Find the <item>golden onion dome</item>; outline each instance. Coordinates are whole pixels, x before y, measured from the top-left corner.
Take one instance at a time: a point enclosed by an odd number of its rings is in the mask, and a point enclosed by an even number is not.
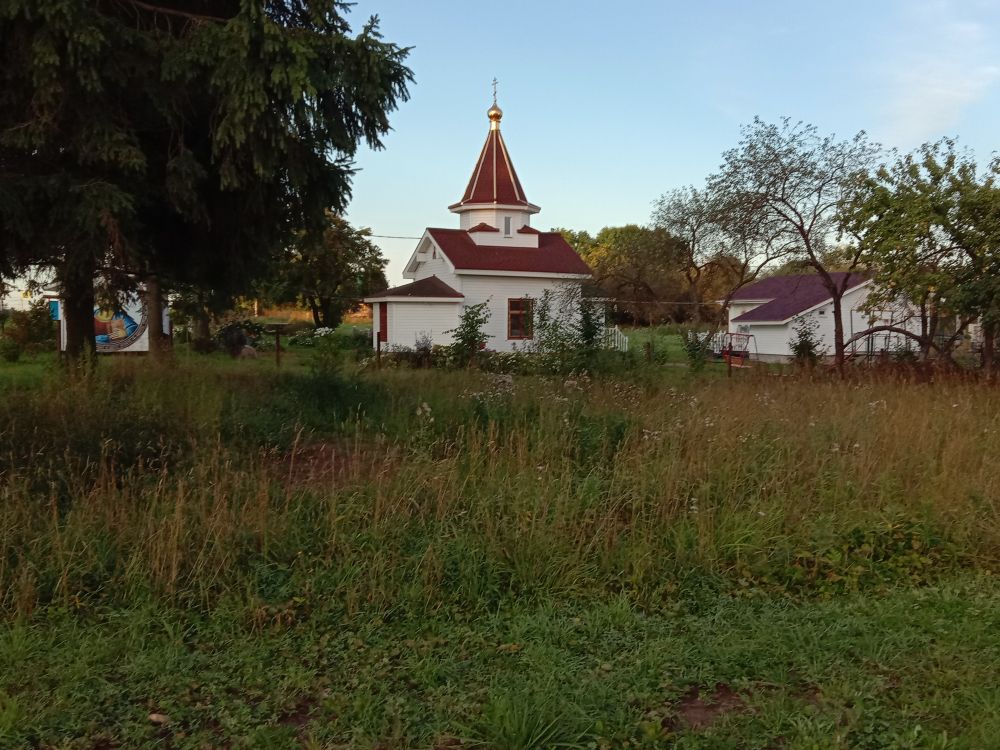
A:
[[[502,109],[494,102],[490,108],[487,113],[488,117],[491,122],[499,122],[503,115]]]

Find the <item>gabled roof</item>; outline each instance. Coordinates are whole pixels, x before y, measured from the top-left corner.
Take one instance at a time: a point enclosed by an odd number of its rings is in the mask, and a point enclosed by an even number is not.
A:
[[[428,233],[458,272],[468,271],[508,272],[512,274],[523,273],[540,273],[590,276],[592,271],[558,232],[538,232],[538,247],[496,246],[477,244],[466,231],[457,229],[427,228]]]
[[[818,274],[800,274],[771,277],[751,284],[737,291],[732,298],[733,302],[770,300],[732,319],[732,322],[784,322],[833,298]],[[834,272],[830,275],[837,286],[841,285],[847,276],[845,291],[856,287],[868,281],[868,275],[856,273]]]
[[[478,232],[499,232],[499,229],[490,225],[485,222],[481,222],[467,230],[469,233]]]
[[[454,289],[436,276],[431,276],[407,284],[374,293],[365,299],[402,298],[436,298],[459,299],[464,298],[463,294]]]
[[[499,117],[492,124],[469,182],[461,200],[448,207],[453,211],[472,204],[492,204],[510,206],[520,206],[537,211],[537,207],[528,202],[514,168],[499,128]]]

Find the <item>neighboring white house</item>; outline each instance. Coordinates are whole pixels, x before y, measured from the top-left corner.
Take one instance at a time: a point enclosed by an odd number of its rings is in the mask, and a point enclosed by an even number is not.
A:
[[[741,288],[732,297],[728,313],[728,333],[740,335],[737,346],[745,346],[751,357],[775,361],[789,358],[792,354],[792,343],[796,336],[795,326],[802,319],[811,320],[815,325],[815,334],[822,348],[832,355],[834,344],[834,324],[833,301],[820,276],[813,274],[772,276]],[[920,322],[911,309],[904,307],[872,313],[864,309],[873,282],[865,274],[831,273],[838,286],[848,276],[841,304],[841,312],[845,341],[874,326],[891,325],[916,333],[920,332]],[[896,333],[875,333],[852,345],[852,351],[876,353],[910,345],[905,337]]]
[[[558,232],[542,232],[530,226],[530,217],[541,209],[527,201],[500,132],[502,112],[495,102],[488,112],[490,130],[462,199],[448,208],[459,216],[459,228],[426,228],[402,274],[413,282],[372,295],[364,300],[373,305],[373,347],[412,349],[418,341],[427,338],[434,344],[449,344],[463,307],[487,302],[491,317],[485,329],[488,349],[507,351],[529,347],[532,337],[530,323],[533,306],[547,290],[564,298],[581,295],[581,285],[591,278],[591,270]],[[576,314],[571,305],[562,314]]]

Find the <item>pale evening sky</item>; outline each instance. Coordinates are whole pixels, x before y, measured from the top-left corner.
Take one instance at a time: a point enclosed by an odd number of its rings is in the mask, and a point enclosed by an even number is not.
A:
[[[822,131],[848,136],[863,129],[882,144],[908,150],[927,140],[953,134],[983,157],[1000,146],[1000,0],[850,0],[828,3],[781,0],[707,0],[702,3],[569,0],[482,2],[360,0],[349,15],[356,29],[372,12],[380,15],[385,38],[413,48],[409,63],[416,75],[411,98],[391,118],[392,129],[381,152],[361,151],[348,220],[382,235],[419,235],[426,226],[458,226],[446,207],[460,198],[486,134],[491,78],[498,77],[505,139],[529,200],[542,206],[532,225],[544,230],[558,226],[596,231],[604,226],[648,222],[652,202],[667,189],[700,182],[719,164],[721,152],[737,142],[740,126],[758,115],[773,122],[784,116],[816,124]],[[389,282],[395,284],[416,241],[377,239],[389,259]]]

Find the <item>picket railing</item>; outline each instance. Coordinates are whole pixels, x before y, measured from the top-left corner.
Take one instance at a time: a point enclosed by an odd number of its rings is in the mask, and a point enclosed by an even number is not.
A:
[[[603,344],[604,348],[611,349],[623,352],[627,352],[629,347],[629,338],[622,332],[618,326],[614,326],[605,328],[603,334]]]

